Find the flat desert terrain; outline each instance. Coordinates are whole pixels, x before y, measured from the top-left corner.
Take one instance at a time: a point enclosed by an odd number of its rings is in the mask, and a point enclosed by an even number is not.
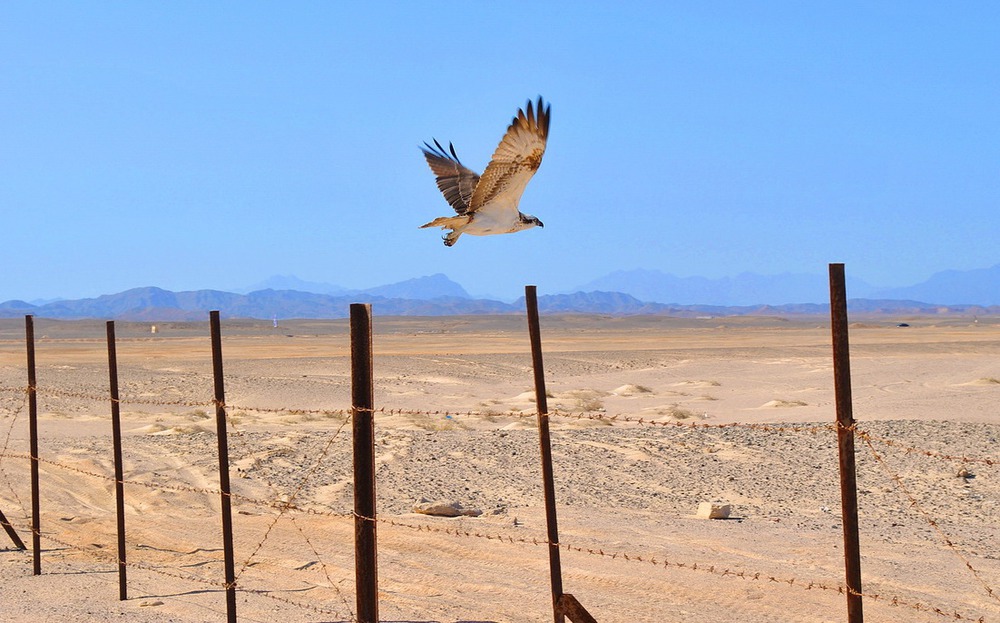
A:
[[[847,617],[829,318],[614,318],[568,315],[541,317],[564,587],[601,623],[738,621],[748,623],[845,621]],[[0,620],[4,622],[65,621],[205,622],[225,620],[226,607],[209,323],[116,324],[123,438],[128,599],[119,602],[111,419],[105,323],[35,320],[39,441],[41,576],[32,575],[27,386],[23,320],[0,320],[0,508],[30,548],[22,552],[0,531]],[[552,618],[540,453],[527,327],[524,317],[376,318],[374,326],[375,421],[380,620],[398,622],[551,622]],[[1000,318],[852,318],[850,339],[865,617],[870,622],[1000,621]],[[348,321],[222,322],[239,621],[288,623],[356,620],[350,409],[351,381]],[[474,516],[442,517],[413,512],[421,503],[441,501],[474,511]],[[730,504],[729,519],[697,518],[702,502]]]

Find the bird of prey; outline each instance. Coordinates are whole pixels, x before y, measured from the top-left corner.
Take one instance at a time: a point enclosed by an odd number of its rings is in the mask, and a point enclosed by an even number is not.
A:
[[[452,143],[446,151],[435,138],[433,146],[425,142],[421,149],[436,179],[438,188],[458,215],[438,218],[420,227],[438,227],[451,230],[443,238],[445,246],[453,246],[462,234],[485,235],[512,233],[544,224],[537,218],[518,211],[519,200],[528,182],[539,167],[545,150],[550,120],[550,109],[539,95],[536,106],[529,100],[525,109],[519,109],[481,177],[461,164]]]

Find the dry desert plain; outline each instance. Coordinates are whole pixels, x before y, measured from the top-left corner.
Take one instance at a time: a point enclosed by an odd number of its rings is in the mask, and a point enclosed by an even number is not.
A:
[[[602,623],[646,621],[845,622],[842,541],[829,318],[621,318],[567,315],[542,317],[564,586]],[[211,357],[207,323],[116,324],[122,411],[129,600],[118,601],[113,471],[105,323],[36,320],[42,575],[32,576],[32,557],[0,534],[0,622],[83,621],[192,622],[225,620],[225,607]],[[375,405],[391,410],[376,416],[380,617],[385,622],[456,622],[552,621],[542,486],[526,322],[523,317],[376,318],[374,322]],[[1000,459],[1000,318],[852,318],[850,339],[855,418],[870,437],[857,439],[864,608],[867,621],[1000,621]],[[348,321],[222,322],[240,621],[284,623],[355,620],[352,495]],[[24,321],[0,320],[0,508],[31,547]],[[455,502],[482,514],[449,518],[413,513],[420,500]],[[694,514],[704,500],[732,504],[727,520],[697,519]]]

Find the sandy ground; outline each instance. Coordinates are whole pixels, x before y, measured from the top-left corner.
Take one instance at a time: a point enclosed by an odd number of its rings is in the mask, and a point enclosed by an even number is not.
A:
[[[541,319],[554,457],[564,586],[602,623],[620,621],[844,622],[842,539],[829,329],[824,317],[692,319],[555,316]],[[215,427],[208,324],[118,324],[118,361],[122,397],[129,600],[119,602],[105,323],[36,320],[41,482],[42,576],[32,576],[32,553],[16,550],[0,532],[0,621],[220,621],[225,615]],[[530,356],[523,317],[375,318],[376,405],[391,410],[376,416],[380,614],[382,621],[456,622],[552,621],[545,524]],[[871,439],[857,438],[865,611],[867,621],[1000,620],[1000,454],[1000,319],[943,318],[857,319],[851,327],[854,414]],[[223,322],[240,621],[355,621],[352,500],[349,349],[347,321]],[[24,321],[3,321],[0,331],[0,508],[31,546]],[[411,512],[420,499],[454,501],[483,512],[479,517],[439,518]],[[731,519],[710,521],[693,517],[704,500],[731,503]]]

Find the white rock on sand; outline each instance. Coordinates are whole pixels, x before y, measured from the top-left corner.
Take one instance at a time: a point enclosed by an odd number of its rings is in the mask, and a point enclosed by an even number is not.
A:
[[[701,502],[695,516],[700,519],[726,519],[730,517],[731,511],[731,505],[721,502]]]
[[[477,517],[482,515],[482,510],[473,508],[465,508],[459,501],[431,501],[423,498],[420,502],[414,505],[413,512],[420,514],[447,517],[455,517],[462,516]]]

